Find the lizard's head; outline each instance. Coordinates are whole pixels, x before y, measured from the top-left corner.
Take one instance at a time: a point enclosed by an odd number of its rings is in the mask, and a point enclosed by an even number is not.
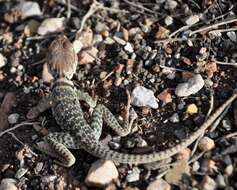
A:
[[[76,69],[78,62],[77,56],[74,49],[72,44],[68,39],[66,36],[61,35],[52,42],[49,48],[49,50],[46,57],[48,69],[54,78],[54,79],[65,78],[70,80],[75,72],[76,72]]]

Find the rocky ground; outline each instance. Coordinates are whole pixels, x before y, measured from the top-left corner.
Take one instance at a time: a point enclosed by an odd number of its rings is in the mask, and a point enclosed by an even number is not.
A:
[[[29,109],[37,103],[39,99],[50,91],[50,82],[52,78],[45,66],[45,56],[49,45],[56,36],[63,33],[73,42],[80,64],[73,80],[76,86],[85,90],[94,97],[98,96],[100,102],[107,106],[120,121],[127,103],[126,89],[130,92],[132,99],[132,107],[138,116],[129,135],[122,138],[117,136],[105,126],[101,141],[117,151],[137,154],[163,150],[176,144],[196,130],[212,112],[228,98],[236,87],[237,45],[237,3],[233,0],[166,0],[132,0],[94,1],[90,0],[78,1],[74,0],[16,1],[0,0],[0,102],[0,190],[31,189],[72,189],[91,190],[95,189],[118,190],[137,190],[202,189],[206,190],[223,189],[237,189],[236,177],[237,151],[237,105],[228,108],[200,140],[173,157],[158,163],[135,166],[104,161],[94,157],[82,150],[72,151],[78,161],[70,168],[64,168],[54,163],[53,159],[35,148],[50,131],[60,130],[49,109],[34,121],[27,120],[26,115]],[[82,103],[85,116],[89,121],[90,113],[88,107]]]

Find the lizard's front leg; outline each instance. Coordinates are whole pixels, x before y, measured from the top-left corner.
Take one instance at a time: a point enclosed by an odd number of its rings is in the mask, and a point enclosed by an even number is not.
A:
[[[51,95],[46,95],[48,96],[43,97],[35,107],[31,108],[27,114],[27,118],[29,119],[33,119],[37,117],[43,112],[51,107],[52,107],[52,102]]]
[[[55,163],[65,167],[69,167],[73,165],[74,164],[76,160],[74,156],[68,149],[68,148],[73,149],[80,149],[80,145],[77,143],[80,142],[74,139],[76,138],[72,136],[68,133],[60,132],[55,132],[47,135],[46,140],[46,141],[49,146],[50,147],[37,147],[39,150],[49,155],[58,159],[59,161],[56,160]]]
[[[96,106],[97,102],[96,98],[95,100],[86,92],[79,90],[77,90],[77,95],[78,99],[84,101],[92,108],[94,108]]]

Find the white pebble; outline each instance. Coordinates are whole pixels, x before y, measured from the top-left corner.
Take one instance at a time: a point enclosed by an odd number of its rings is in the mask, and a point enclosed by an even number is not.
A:
[[[74,41],[73,42],[73,47],[76,53],[79,53],[83,46],[84,45],[80,42],[82,41],[76,40]]]
[[[16,10],[20,12],[23,19],[29,17],[34,16],[38,16],[42,15],[42,13],[40,9],[39,4],[37,2],[29,1],[21,1],[21,3],[15,7],[13,8]]]
[[[8,117],[8,121],[10,124],[14,124],[17,123],[18,120],[20,116],[18,113],[13,113],[12,115],[11,113]]]
[[[192,25],[198,23],[200,19],[199,15],[193,15],[189,16],[187,19],[186,17],[185,24],[188,25]]]
[[[131,44],[132,43],[127,42],[127,43],[124,47],[124,48],[127,52],[132,53],[134,52],[134,50]]]
[[[137,86],[139,87],[134,88],[132,92],[131,99],[132,97],[132,104],[136,106],[141,107],[145,106],[155,109],[159,108],[158,107],[158,105],[156,97],[154,95],[153,91],[150,90],[142,86]]]
[[[0,52],[0,68],[4,67],[6,65],[7,61],[7,60]]]
[[[195,75],[187,81],[188,82],[178,84],[175,90],[175,94],[180,97],[186,97],[188,96],[196,93],[203,88],[204,84],[204,81],[201,75],[199,74],[197,74]]]
[[[113,38],[115,41],[116,42],[119,44],[124,45],[126,45],[126,41],[125,41],[122,39],[116,36],[113,36]]]
[[[14,179],[10,178],[5,178],[1,180],[0,189],[1,190],[17,190],[18,189],[15,184],[18,182]]]
[[[213,149],[215,146],[214,140],[213,140],[210,138],[206,136],[204,137],[200,140],[200,141],[198,145],[199,149],[203,151],[207,151]]]
[[[65,26],[65,18],[61,17],[63,18],[49,18],[44,20],[39,27],[37,32],[38,32],[39,35],[43,35],[54,32],[59,32],[64,30]]]
[[[237,39],[236,34],[234,31],[229,31],[231,32],[227,32],[227,36],[229,37],[231,41],[236,42]]]
[[[126,177],[127,182],[134,182],[139,180],[140,174],[140,170],[136,167],[134,168],[133,169],[133,170],[129,172],[129,173]]]
[[[169,16],[168,15],[165,19],[165,24],[168,26],[172,24],[173,24],[173,18]]]

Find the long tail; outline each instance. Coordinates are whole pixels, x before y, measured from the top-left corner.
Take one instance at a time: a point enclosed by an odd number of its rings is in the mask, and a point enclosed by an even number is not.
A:
[[[95,156],[98,157],[105,159],[116,161],[120,163],[139,164],[149,163],[165,159],[170,157],[176,154],[194,142],[201,134],[205,132],[205,131],[220,115],[226,108],[229,105],[237,98],[237,93],[235,93],[220,107],[218,108],[198,130],[193,133],[187,138],[183,140],[178,144],[175,146],[171,148],[169,148],[163,151],[146,154],[137,155],[133,154],[122,153],[111,150],[110,148],[99,143],[93,145],[87,146],[86,151]]]

